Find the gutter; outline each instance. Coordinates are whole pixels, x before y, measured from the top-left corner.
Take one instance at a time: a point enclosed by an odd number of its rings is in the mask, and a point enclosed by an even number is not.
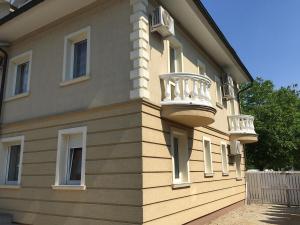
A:
[[[0,52],[3,53],[4,57],[4,59],[2,67],[1,83],[0,96],[0,120],[1,122],[2,112],[3,105],[4,93],[5,84],[7,72],[8,54],[4,49],[0,47]]]
[[[202,0],[193,0],[195,4],[213,29],[224,44],[226,48],[227,48],[246,75],[247,75],[251,82],[255,81],[254,80],[252,76],[246,67],[241,60],[238,55],[228,41],[225,36],[219,28],[218,26],[209,13],[201,1]]]
[[[0,26],[9,21],[20,15],[25,12],[32,8],[38,4],[44,1],[45,0],[33,0],[24,5],[19,8],[18,8],[13,12],[12,12],[0,19]]]

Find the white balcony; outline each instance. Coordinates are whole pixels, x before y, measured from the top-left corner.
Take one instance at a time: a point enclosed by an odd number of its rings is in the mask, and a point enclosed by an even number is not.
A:
[[[163,107],[162,115],[168,119],[194,127],[197,126],[201,126],[210,124],[214,122],[214,117],[216,110],[212,106],[211,96],[210,94],[211,80],[205,75],[186,73],[174,73],[164,74],[160,76],[162,83],[162,95],[163,97],[161,103]]]
[[[257,135],[255,131],[254,124],[254,117],[249,115],[231,115],[233,116],[228,116],[229,129],[230,137],[231,140],[238,140],[242,143],[249,143],[256,142],[257,140]]]

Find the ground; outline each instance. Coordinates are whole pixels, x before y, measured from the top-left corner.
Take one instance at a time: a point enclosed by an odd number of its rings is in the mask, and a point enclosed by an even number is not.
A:
[[[226,214],[211,222],[209,225],[268,225],[272,224],[275,225],[300,225],[300,207],[293,207],[289,208],[285,206],[275,205],[266,205],[253,204],[244,206],[234,210]]]

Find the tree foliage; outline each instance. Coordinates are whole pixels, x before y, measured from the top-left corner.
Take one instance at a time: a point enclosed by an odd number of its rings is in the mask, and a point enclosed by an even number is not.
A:
[[[258,142],[246,146],[247,168],[269,169],[273,169],[277,170],[282,169],[292,169],[290,168],[300,169],[300,93],[296,85],[275,89],[273,83],[269,80],[264,80],[261,78],[257,78],[254,82],[252,87],[244,92],[242,92],[240,97],[242,113],[255,116],[255,129],[258,135]]]

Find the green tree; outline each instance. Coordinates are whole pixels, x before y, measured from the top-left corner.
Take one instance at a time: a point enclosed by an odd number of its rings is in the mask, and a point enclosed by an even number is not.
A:
[[[258,77],[254,82],[252,87],[246,91],[241,93],[241,107],[242,113],[255,116],[255,128],[258,135],[258,142],[246,146],[247,168],[257,168],[261,170],[265,169],[265,168],[278,170],[281,169],[289,169],[291,168],[300,169],[300,143],[299,139],[300,135],[300,106],[299,91],[296,85],[281,88],[276,90],[272,82]]]

